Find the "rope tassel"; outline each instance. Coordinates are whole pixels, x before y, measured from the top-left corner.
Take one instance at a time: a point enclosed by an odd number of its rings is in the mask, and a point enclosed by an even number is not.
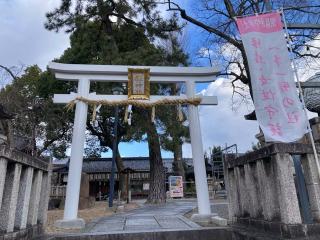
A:
[[[183,122],[184,118],[182,110],[182,107],[180,103],[178,106],[178,120],[181,122]]]
[[[92,120],[90,121],[94,122],[96,118],[97,109],[97,105],[95,104],[94,103],[93,109]]]
[[[128,117],[129,113],[128,110],[129,106],[126,106],[125,111],[124,119],[124,123],[128,123]]]
[[[153,106],[152,109],[151,118],[151,122],[153,122],[154,124],[155,120],[155,106]]]
[[[132,105],[128,105],[127,107],[126,105],[125,111],[124,122],[128,124],[129,126],[131,125],[132,113]]]

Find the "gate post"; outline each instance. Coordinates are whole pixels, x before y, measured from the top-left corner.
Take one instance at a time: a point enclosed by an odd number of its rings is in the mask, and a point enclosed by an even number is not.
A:
[[[82,101],[78,101],[76,104],[74,125],[73,130],[70,162],[68,176],[65,205],[64,214],[64,219],[56,221],[55,225],[58,227],[71,228],[80,228],[84,227],[85,223],[83,219],[77,218],[79,199],[81,177],[83,158],[85,138],[85,134],[86,126],[88,105]],[[77,95],[85,97],[88,96],[90,87],[90,79],[83,78],[79,79],[78,86],[78,90]]]
[[[201,133],[200,122],[198,112],[198,108],[192,105],[188,105],[189,127],[191,141],[192,151],[192,155],[194,166],[194,171],[196,187],[197,198],[198,206],[198,211],[199,215],[203,215],[205,217],[211,216],[211,207],[210,205],[208,189],[204,156],[202,140]],[[188,98],[192,98],[195,97],[194,89],[195,87],[195,81],[186,81],[186,93]]]

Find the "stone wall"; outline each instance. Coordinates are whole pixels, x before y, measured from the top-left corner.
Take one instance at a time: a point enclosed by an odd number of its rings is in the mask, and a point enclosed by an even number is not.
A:
[[[254,227],[278,233],[285,237],[292,236],[306,236],[309,228],[320,232],[320,213],[320,183],[318,174],[311,145],[305,144],[290,144],[276,143],[264,147],[256,151],[248,153],[238,158],[225,160],[225,173],[226,185],[228,193],[229,209],[229,219],[230,223]],[[300,157],[309,200],[313,220],[313,224],[304,224],[301,216],[295,181],[295,170],[292,157],[294,155],[299,155]],[[320,149],[318,145],[318,153]]]
[[[42,227],[46,222],[50,186],[51,172],[49,163],[41,159],[35,158],[24,153],[10,149],[5,146],[0,146],[0,230],[0,238],[3,236],[18,236],[26,235],[30,240],[30,236],[41,232]]]

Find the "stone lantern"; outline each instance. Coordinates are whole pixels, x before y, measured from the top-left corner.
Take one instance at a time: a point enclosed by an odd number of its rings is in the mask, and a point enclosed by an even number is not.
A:
[[[305,88],[304,91],[304,98],[306,107],[309,111],[314,112],[318,114],[318,116],[311,119],[310,118],[310,123],[314,138],[316,142],[320,142],[320,92],[320,88]],[[320,82],[320,72],[318,72],[318,73],[308,79],[306,82]]]

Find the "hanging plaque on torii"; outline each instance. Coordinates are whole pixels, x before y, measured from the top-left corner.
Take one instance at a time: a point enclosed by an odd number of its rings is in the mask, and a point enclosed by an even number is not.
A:
[[[150,80],[149,82],[150,74],[150,69],[146,69],[128,68],[128,99],[140,99],[149,100],[150,98]]]
[[[97,106],[102,105],[117,106],[126,106],[130,105],[147,108],[153,108],[159,105],[188,105],[188,117],[196,186],[199,215],[209,216],[211,212],[206,175],[203,147],[197,105],[217,105],[217,97],[213,96],[205,96],[195,95],[195,82],[213,82],[219,73],[216,69],[209,67],[178,67],[138,66],[102,65],[65,64],[50,62],[48,67],[54,72],[57,79],[69,81],[78,81],[78,92],[67,94],[55,94],[53,99],[54,103],[67,104],[70,109],[75,105],[75,117],[73,131],[68,179],[64,215],[63,220],[59,220],[59,225],[63,227],[68,222],[74,225],[84,225],[83,220],[77,217],[84,147],[88,105]],[[124,83],[128,83],[128,95],[100,95],[90,91],[90,81],[102,81]],[[150,95],[150,82],[161,83],[184,83],[186,87],[186,95],[172,96],[168,96]]]

